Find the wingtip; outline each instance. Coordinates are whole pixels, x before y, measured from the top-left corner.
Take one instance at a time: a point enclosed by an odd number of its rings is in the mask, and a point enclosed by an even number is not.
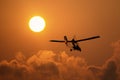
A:
[[[98,36],[99,39],[101,36]]]
[[[95,38],[100,38],[100,36],[95,36]]]
[[[49,40],[49,42],[52,42],[52,40]]]

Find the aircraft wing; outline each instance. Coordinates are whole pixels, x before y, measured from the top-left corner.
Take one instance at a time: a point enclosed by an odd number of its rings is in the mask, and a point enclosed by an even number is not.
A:
[[[66,42],[63,40],[50,40],[50,42]]]
[[[92,37],[91,37],[79,40],[76,40],[76,42],[84,41],[93,39],[100,38],[100,36],[94,36]]]

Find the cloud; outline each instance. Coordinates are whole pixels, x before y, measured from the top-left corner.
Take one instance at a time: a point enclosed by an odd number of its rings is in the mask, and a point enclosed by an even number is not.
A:
[[[102,80],[117,80],[118,76],[117,71],[117,63],[116,65],[115,61],[111,60],[109,62],[108,60],[108,64],[107,62],[103,69],[103,71]]]
[[[0,64],[0,80],[10,80],[8,79],[15,80],[19,80],[20,78],[23,79],[24,79],[24,78],[26,74],[24,73],[28,72],[27,66],[23,64],[21,64],[15,60],[11,60],[10,62],[6,61],[2,61]]]
[[[113,48],[114,46],[114,53],[112,57],[107,60],[106,61],[102,66],[88,65],[86,61],[85,61],[83,57],[82,59],[79,55],[78,57],[68,55],[66,52],[56,53],[55,53],[51,51],[43,50],[45,51],[40,51],[37,53],[28,58],[26,58],[20,51],[15,57],[15,58],[9,61],[5,60],[0,62],[0,80],[120,80],[120,60],[120,41],[119,41],[115,43],[114,42]]]

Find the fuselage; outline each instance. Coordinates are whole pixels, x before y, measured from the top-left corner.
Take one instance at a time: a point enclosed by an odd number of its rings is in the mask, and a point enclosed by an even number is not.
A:
[[[77,50],[81,51],[81,49],[77,43],[74,38],[70,41],[72,41],[72,46],[73,50]],[[71,51],[72,51],[72,50],[71,49]]]
[[[76,40],[72,39],[72,43],[73,47],[74,50],[78,50],[81,51],[81,49],[77,43],[77,42],[74,41]]]

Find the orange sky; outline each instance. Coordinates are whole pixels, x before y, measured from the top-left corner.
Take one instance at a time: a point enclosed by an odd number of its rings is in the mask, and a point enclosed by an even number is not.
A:
[[[56,52],[66,51],[67,52],[72,54],[73,55],[81,56],[85,58],[88,62],[90,64],[99,64],[103,63],[106,59],[112,55],[113,49],[111,46],[112,43],[118,40],[119,40],[120,31],[120,0],[98,0],[100,1],[92,0],[58,0],[16,0],[0,0],[0,56],[0,60],[7,58],[11,58],[16,53],[20,51],[21,52],[28,56],[31,55],[40,50],[52,50]],[[50,43],[49,40],[52,39],[63,39],[64,34],[68,36],[71,40],[73,36],[76,35],[77,39],[85,38],[97,35],[101,35],[101,39],[98,39],[84,42],[79,44],[82,48],[82,52],[69,52],[69,48],[65,48],[67,47],[63,44],[55,43]],[[39,15],[45,18],[46,22],[46,26],[45,30],[39,33],[35,33],[30,30],[28,26],[28,22],[31,17],[36,15]]]

